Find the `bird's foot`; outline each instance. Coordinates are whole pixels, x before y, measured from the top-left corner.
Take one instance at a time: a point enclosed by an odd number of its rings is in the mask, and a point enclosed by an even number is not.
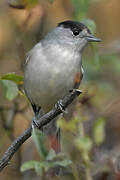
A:
[[[37,127],[39,130],[38,120],[36,116],[34,116],[32,120],[32,127]]]
[[[43,127],[39,128],[38,121],[37,117],[35,115],[32,120],[32,128],[36,127],[37,128],[41,131],[43,132]]]
[[[75,91],[79,94],[82,94],[82,90],[76,89],[70,89],[69,92],[70,93],[74,91]]]
[[[59,100],[55,105],[55,107],[58,107],[61,111],[63,113],[67,114],[68,112],[65,108],[62,102],[62,100]]]

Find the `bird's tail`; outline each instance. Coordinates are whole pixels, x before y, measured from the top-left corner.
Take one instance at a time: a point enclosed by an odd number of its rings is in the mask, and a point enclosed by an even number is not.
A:
[[[60,138],[61,140],[60,135],[61,137],[60,129],[61,128],[57,127],[56,122],[58,118],[58,117],[54,119],[50,122],[50,123],[43,127],[43,132],[47,135],[51,146],[55,151],[57,153],[61,151],[61,145],[60,140],[61,142]]]
[[[51,146],[57,154],[58,153],[61,151],[61,142],[60,138],[61,134],[60,132],[60,128],[58,128],[57,131],[56,135],[51,135],[53,136],[49,135],[48,136],[50,143]]]
[[[57,153],[61,151],[60,135],[60,128],[57,127],[56,122],[59,117],[54,118],[50,123],[49,123],[42,128],[43,133],[45,133],[47,135],[50,142],[51,147],[55,150],[56,154]],[[32,105],[35,115],[36,118],[34,119],[39,119],[41,117],[45,114],[40,108],[37,109],[35,105],[32,104]]]

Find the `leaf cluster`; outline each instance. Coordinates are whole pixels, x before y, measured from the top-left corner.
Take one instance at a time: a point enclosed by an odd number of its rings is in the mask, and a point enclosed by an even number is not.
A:
[[[19,92],[18,85],[21,85],[23,82],[23,76],[15,74],[16,73],[8,73],[10,74],[6,74],[2,76],[0,76],[0,82],[2,86],[3,90],[3,93],[5,97],[9,100],[12,100],[17,97],[17,96]]]

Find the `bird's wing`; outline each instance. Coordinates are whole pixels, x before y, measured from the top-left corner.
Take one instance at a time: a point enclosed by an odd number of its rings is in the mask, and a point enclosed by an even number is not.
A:
[[[83,77],[84,71],[82,64],[81,63],[81,67],[79,68],[81,68],[80,72],[76,73],[75,77],[74,78],[74,87],[75,89],[79,88],[81,82]]]
[[[28,52],[25,56],[24,63],[23,64],[24,68],[28,62],[30,58],[30,54],[29,56],[30,52]]]
[[[32,58],[30,57],[34,54],[34,50],[37,49],[42,49],[42,46],[40,42],[34,46],[28,53],[26,53],[23,65],[24,69],[30,60]]]

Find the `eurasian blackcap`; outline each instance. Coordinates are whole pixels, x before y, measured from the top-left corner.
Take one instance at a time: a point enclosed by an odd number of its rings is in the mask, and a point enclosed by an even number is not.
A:
[[[93,36],[88,28],[83,24],[79,22],[71,21],[65,21],[58,24],[58,26],[46,35],[43,40],[38,43],[28,52],[25,63],[24,74],[24,88],[25,92],[33,107],[35,114],[41,107],[42,113],[46,113],[53,108],[57,101],[61,99],[68,94],[69,90],[74,88],[78,88],[82,79],[83,74],[83,70],[81,57],[84,49],[89,42],[100,42],[101,40]],[[50,123],[46,127],[42,129],[48,134],[52,141],[52,145],[56,152],[60,151],[59,141],[57,145],[57,141],[56,137],[59,137],[59,128],[56,127],[56,120],[54,120]]]

